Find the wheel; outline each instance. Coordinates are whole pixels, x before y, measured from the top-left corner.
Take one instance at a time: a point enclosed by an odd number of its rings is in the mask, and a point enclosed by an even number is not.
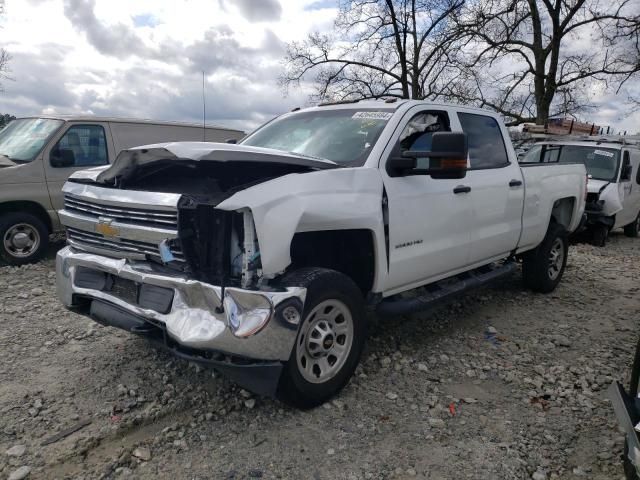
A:
[[[294,272],[283,279],[283,285],[306,287],[307,291],[304,309],[295,344],[288,362],[283,369],[277,396],[283,401],[299,408],[311,408],[321,404],[341,390],[346,385],[356,368],[365,342],[366,332],[366,319],[363,300],[361,291],[350,278],[336,271],[318,268],[306,268]]]
[[[13,212],[5,214],[0,217],[0,257],[5,261],[11,265],[21,265],[34,262],[40,259],[47,250],[49,233],[47,228],[43,221],[35,215],[28,213],[23,213]]]
[[[608,226],[602,225],[598,225],[593,228],[591,241],[592,245],[599,247],[604,247],[608,238],[609,230]]]
[[[638,237],[638,235],[640,231],[640,213],[639,213],[635,220],[631,223],[625,226],[624,227],[624,234],[628,237],[634,237],[632,238]]]
[[[566,264],[568,253],[568,245],[567,234],[564,227],[554,222],[550,224],[546,235],[540,245],[532,251],[527,253],[523,258],[523,279],[526,286],[531,289],[538,292],[547,293],[553,291],[561,280]]]

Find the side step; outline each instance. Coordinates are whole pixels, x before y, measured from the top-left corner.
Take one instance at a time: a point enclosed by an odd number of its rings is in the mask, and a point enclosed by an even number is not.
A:
[[[377,314],[383,316],[394,316],[410,314],[430,308],[458,294],[471,289],[476,288],[512,273],[517,267],[517,263],[513,260],[509,260],[501,264],[493,264],[434,283],[417,290],[423,293],[415,297],[403,298],[397,295],[388,298],[379,303],[376,309]]]

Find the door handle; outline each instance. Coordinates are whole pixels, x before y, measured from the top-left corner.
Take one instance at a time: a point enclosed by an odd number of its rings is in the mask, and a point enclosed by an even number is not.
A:
[[[453,190],[453,193],[456,194],[464,193],[468,193],[471,191],[471,187],[470,186],[458,185],[460,186],[456,186]]]
[[[522,185],[522,181],[520,180],[513,179],[509,182],[509,186],[512,187],[518,187]]]

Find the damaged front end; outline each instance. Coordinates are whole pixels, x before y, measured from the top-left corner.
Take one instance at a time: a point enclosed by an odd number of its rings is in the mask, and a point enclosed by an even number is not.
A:
[[[62,223],[67,227],[68,246],[59,252],[57,258],[57,285],[59,298],[65,305],[89,316],[100,323],[124,329],[160,342],[178,356],[213,365],[244,386],[262,394],[274,395],[282,363],[288,360],[297,334],[297,323],[291,320],[301,318],[306,292],[304,288],[280,286],[262,276],[260,251],[251,209],[245,208],[229,211],[215,208],[221,201],[252,185],[285,175],[333,167],[330,163],[321,162],[231,145],[212,148],[212,144],[194,144],[188,156],[183,143],[176,146],[158,146],[123,152],[112,167],[83,173],[71,179],[64,187],[65,207],[59,212]],[[230,161],[226,158],[241,158],[245,160]]]

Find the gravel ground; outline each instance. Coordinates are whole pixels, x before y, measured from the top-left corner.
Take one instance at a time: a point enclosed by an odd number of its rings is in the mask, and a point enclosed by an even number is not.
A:
[[[622,438],[604,390],[613,379],[626,380],[638,333],[636,314],[639,305],[640,241],[614,233],[604,250],[586,245],[572,246],[565,278],[553,295],[539,295],[523,290],[519,276],[514,276],[431,313],[386,320],[372,319],[371,336],[355,378],[334,401],[309,412],[297,411],[270,399],[254,397],[213,372],[158,352],[142,339],[99,325],[61,308],[55,297],[54,248],[45,262],[20,268],[0,267],[0,478],[91,478],[244,479],[248,478],[325,479],[622,479]]]

